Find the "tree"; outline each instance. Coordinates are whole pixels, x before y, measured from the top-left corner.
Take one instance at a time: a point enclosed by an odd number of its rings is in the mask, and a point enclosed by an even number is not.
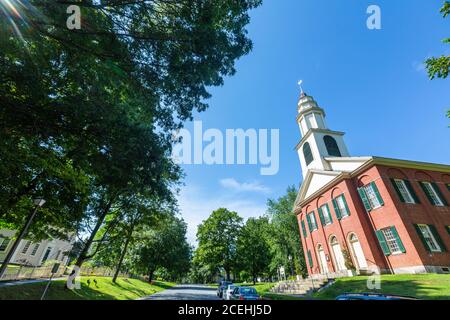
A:
[[[260,218],[250,218],[242,228],[238,238],[237,245],[238,257],[240,269],[249,273],[252,277],[253,284],[255,284],[257,277],[268,271],[271,260],[270,245],[268,240],[269,238],[269,230],[270,226],[268,220],[265,216]]]
[[[306,272],[306,268],[298,223],[297,218],[293,212],[294,205],[297,195],[297,189],[293,186],[288,187],[286,195],[283,196],[276,200],[269,199],[267,203],[268,208],[266,214],[269,219],[272,226],[271,231],[271,245],[273,256],[271,267],[272,271],[274,271],[280,266],[287,266],[292,267],[292,263],[295,265],[293,266],[298,273],[305,274]]]
[[[450,69],[450,55],[443,55],[440,57],[433,57],[426,60],[426,66],[430,79],[433,79],[437,77],[444,79],[448,77]],[[450,1],[445,1],[443,6],[440,11],[445,19],[450,13]],[[448,38],[443,40],[443,44],[444,43],[450,44],[450,38]],[[447,112],[447,117],[450,117],[450,109]]]
[[[165,220],[159,227],[153,228],[144,227],[141,231],[137,232],[137,238],[131,250],[128,263],[131,269],[138,273],[148,275],[149,281],[152,281],[157,270],[164,268],[166,272],[170,274],[175,278],[180,278],[189,271],[191,252],[191,248],[187,242],[186,237],[186,224],[183,220],[176,218]]]
[[[0,1],[0,79],[0,172],[2,181],[0,201],[0,217],[12,225],[20,225],[34,195],[45,195],[48,205],[39,212],[39,218],[33,226],[32,233],[47,236],[50,229],[63,233],[77,230],[89,236],[77,262],[79,266],[90,256],[89,251],[99,229],[104,225],[107,216],[120,209],[120,204],[135,193],[149,191],[160,197],[168,195],[171,185],[180,178],[169,158],[172,140],[172,130],[181,127],[183,122],[191,117],[193,110],[204,111],[207,106],[204,100],[210,96],[206,87],[221,85],[224,77],[235,73],[234,64],[237,59],[251,50],[251,41],[247,38],[245,28],[249,21],[248,11],[261,3],[257,0],[234,1],[228,0],[219,2],[202,0],[176,2],[160,0],[148,1],[62,1],[30,0],[26,7],[13,1],[6,6]],[[80,30],[68,30],[66,9],[69,4],[81,5],[83,23]]]
[[[198,247],[196,251],[196,260],[202,265],[207,265],[211,271],[218,272],[222,267],[225,271],[227,280],[230,280],[230,275],[233,268],[236,264],[237,252],[237,241],[242,225],[242,218],[235,212],[230,211],[224,208],[220,208],[212,213],[203,223],[199,225],[197,233]]]

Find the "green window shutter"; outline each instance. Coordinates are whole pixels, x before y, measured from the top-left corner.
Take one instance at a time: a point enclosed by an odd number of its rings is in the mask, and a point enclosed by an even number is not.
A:
[[[376,231],[376,235],[378,239],[380,245],[385,256],[389,256],[391,253],[391,252],[388,245],[387,244],[385,237],[382,231],[381,230],[377,230],[379,231]]]
[[[364,188],[358,188],[358,192],[362,201],[367,212],[369,212],[373,209],[372,208],[369,202],[365,191]]]
[[[325,205],[328,211],[329,215],[330,223],[333,223],[333,221],[330,208],[329,207],[327,203],[326,205]]]
[[[302,230],[304,238],[306,239],[307,237],[307,233],[304,221],[302,219],[301,224]]]
[[[422,189],[429,201],[432,205],[436,205],[435,204],[432,198],[428,192],[428,191],[425,186],[423,182],[419,182],[420,185]]]
[[[384,201],[383,200],[375,183],[376,182],[371,182],[371,185],[375,193],[377,198],[381,205],[382,206],[384,205]]]
[[[448,204],[443,194],[442,194],[440,189],[436,183],[431,183],[434,190],[441,200],[443,202],[444,206],[448,206]]]
[[[310,250],[307,251],[308,260],[310,268],[313,268],[313,263],[312,256]]]
[[[310,232],[310,234],[313,230],[311,221],[310,214],[308,214],[306,215],[307,219],[308,227]]]
[[[319,208],[318,210],[319,216],[322,226],[326,225],[325,224],[325,220],[323,214],[322,208]]]
[[[392,235],[393,234],[396,239],[398,245],[402,253],[405,253],[406,251],[406,250],[396,229],[393,225],[391,228]]]
[[[420,229],[419,225],[415,224],[414,223],[415,230],[416,228],[417,233],[423,244],[425,248],[428,252],[432,252],[431,249],[425,239]]]
[[[342,216],[338,206],[337,203],[336,199],[334,199],[332,200],[335,213],[338,220],[341,220]]]
[[[401,201],[401,202],[405,203],[405,200],[398,187],[396,183],[395,179],[392,178],[390,179],[393,186],[398,196]]]
[[[446,184],[448,191],[450,191],[450,183],[448,183]]]
[[[347,212],[348,217],[349,216],[351,215],[346,199],[344,195],[341,195],[343,202]]]
[[[447,249],[438,232],[434,225],[428,225],[428,226],[436,241],[441,249],[441,252],[446,252],[447,250]]]
[[[446,229],[449,235],[450,235],[450,226],[446,226]]]
[[[416,204],[420,204],[421,203],[418,197],[409,180],[404,180],[405,183],[407,188],[412,196]]]

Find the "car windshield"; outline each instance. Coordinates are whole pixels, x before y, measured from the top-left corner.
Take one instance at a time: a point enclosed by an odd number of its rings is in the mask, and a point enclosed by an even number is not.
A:
[[[228,285],[228,289],[231,290],[237,287],[234,285]]]
[[[241,291],[242,294],[247,295],[255,295],[257,294],[256,289],[252,288],[242,288]]]

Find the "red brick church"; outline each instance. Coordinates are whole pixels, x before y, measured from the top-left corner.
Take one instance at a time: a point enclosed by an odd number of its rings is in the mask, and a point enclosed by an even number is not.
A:
[[[298,194],[294,210],[298,218],[302,242],[309,274],[315,276],[328,274],[341,275],[376,273],[450,273],[450,165],[436,164],[376,157],[350,157],[343,139],[344,133],[330,130],[325,123],[325,113],[311,96],[302,93],[298,105],[298,123],[303,137],[297,146],[303,174],[303,182]]]

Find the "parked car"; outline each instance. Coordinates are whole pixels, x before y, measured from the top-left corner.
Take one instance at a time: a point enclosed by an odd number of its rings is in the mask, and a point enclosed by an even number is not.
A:
[[[231,296],[234,290],[237,286],[232,284],[230,284],[226,286],[223,293],[223,299],[226,300],[231,300]]]
[[[236,287],[233,291],[231,295],[231,299],[229,300],[260,300],[260,297],[257,292],[255,288],[249,287]]]
[[[368,293],[346,293],[337,297],[336,300],[342,300],[340,301],[347,300],[418,300],[417,298],[405,296],[393,295],[388,294]]]
[[[228,281],[221,281],[219,284],[219,286],[217,290],[217,296],[221,298],[223,297],[224,289],[229,285],[233,284],[232,282]]]

